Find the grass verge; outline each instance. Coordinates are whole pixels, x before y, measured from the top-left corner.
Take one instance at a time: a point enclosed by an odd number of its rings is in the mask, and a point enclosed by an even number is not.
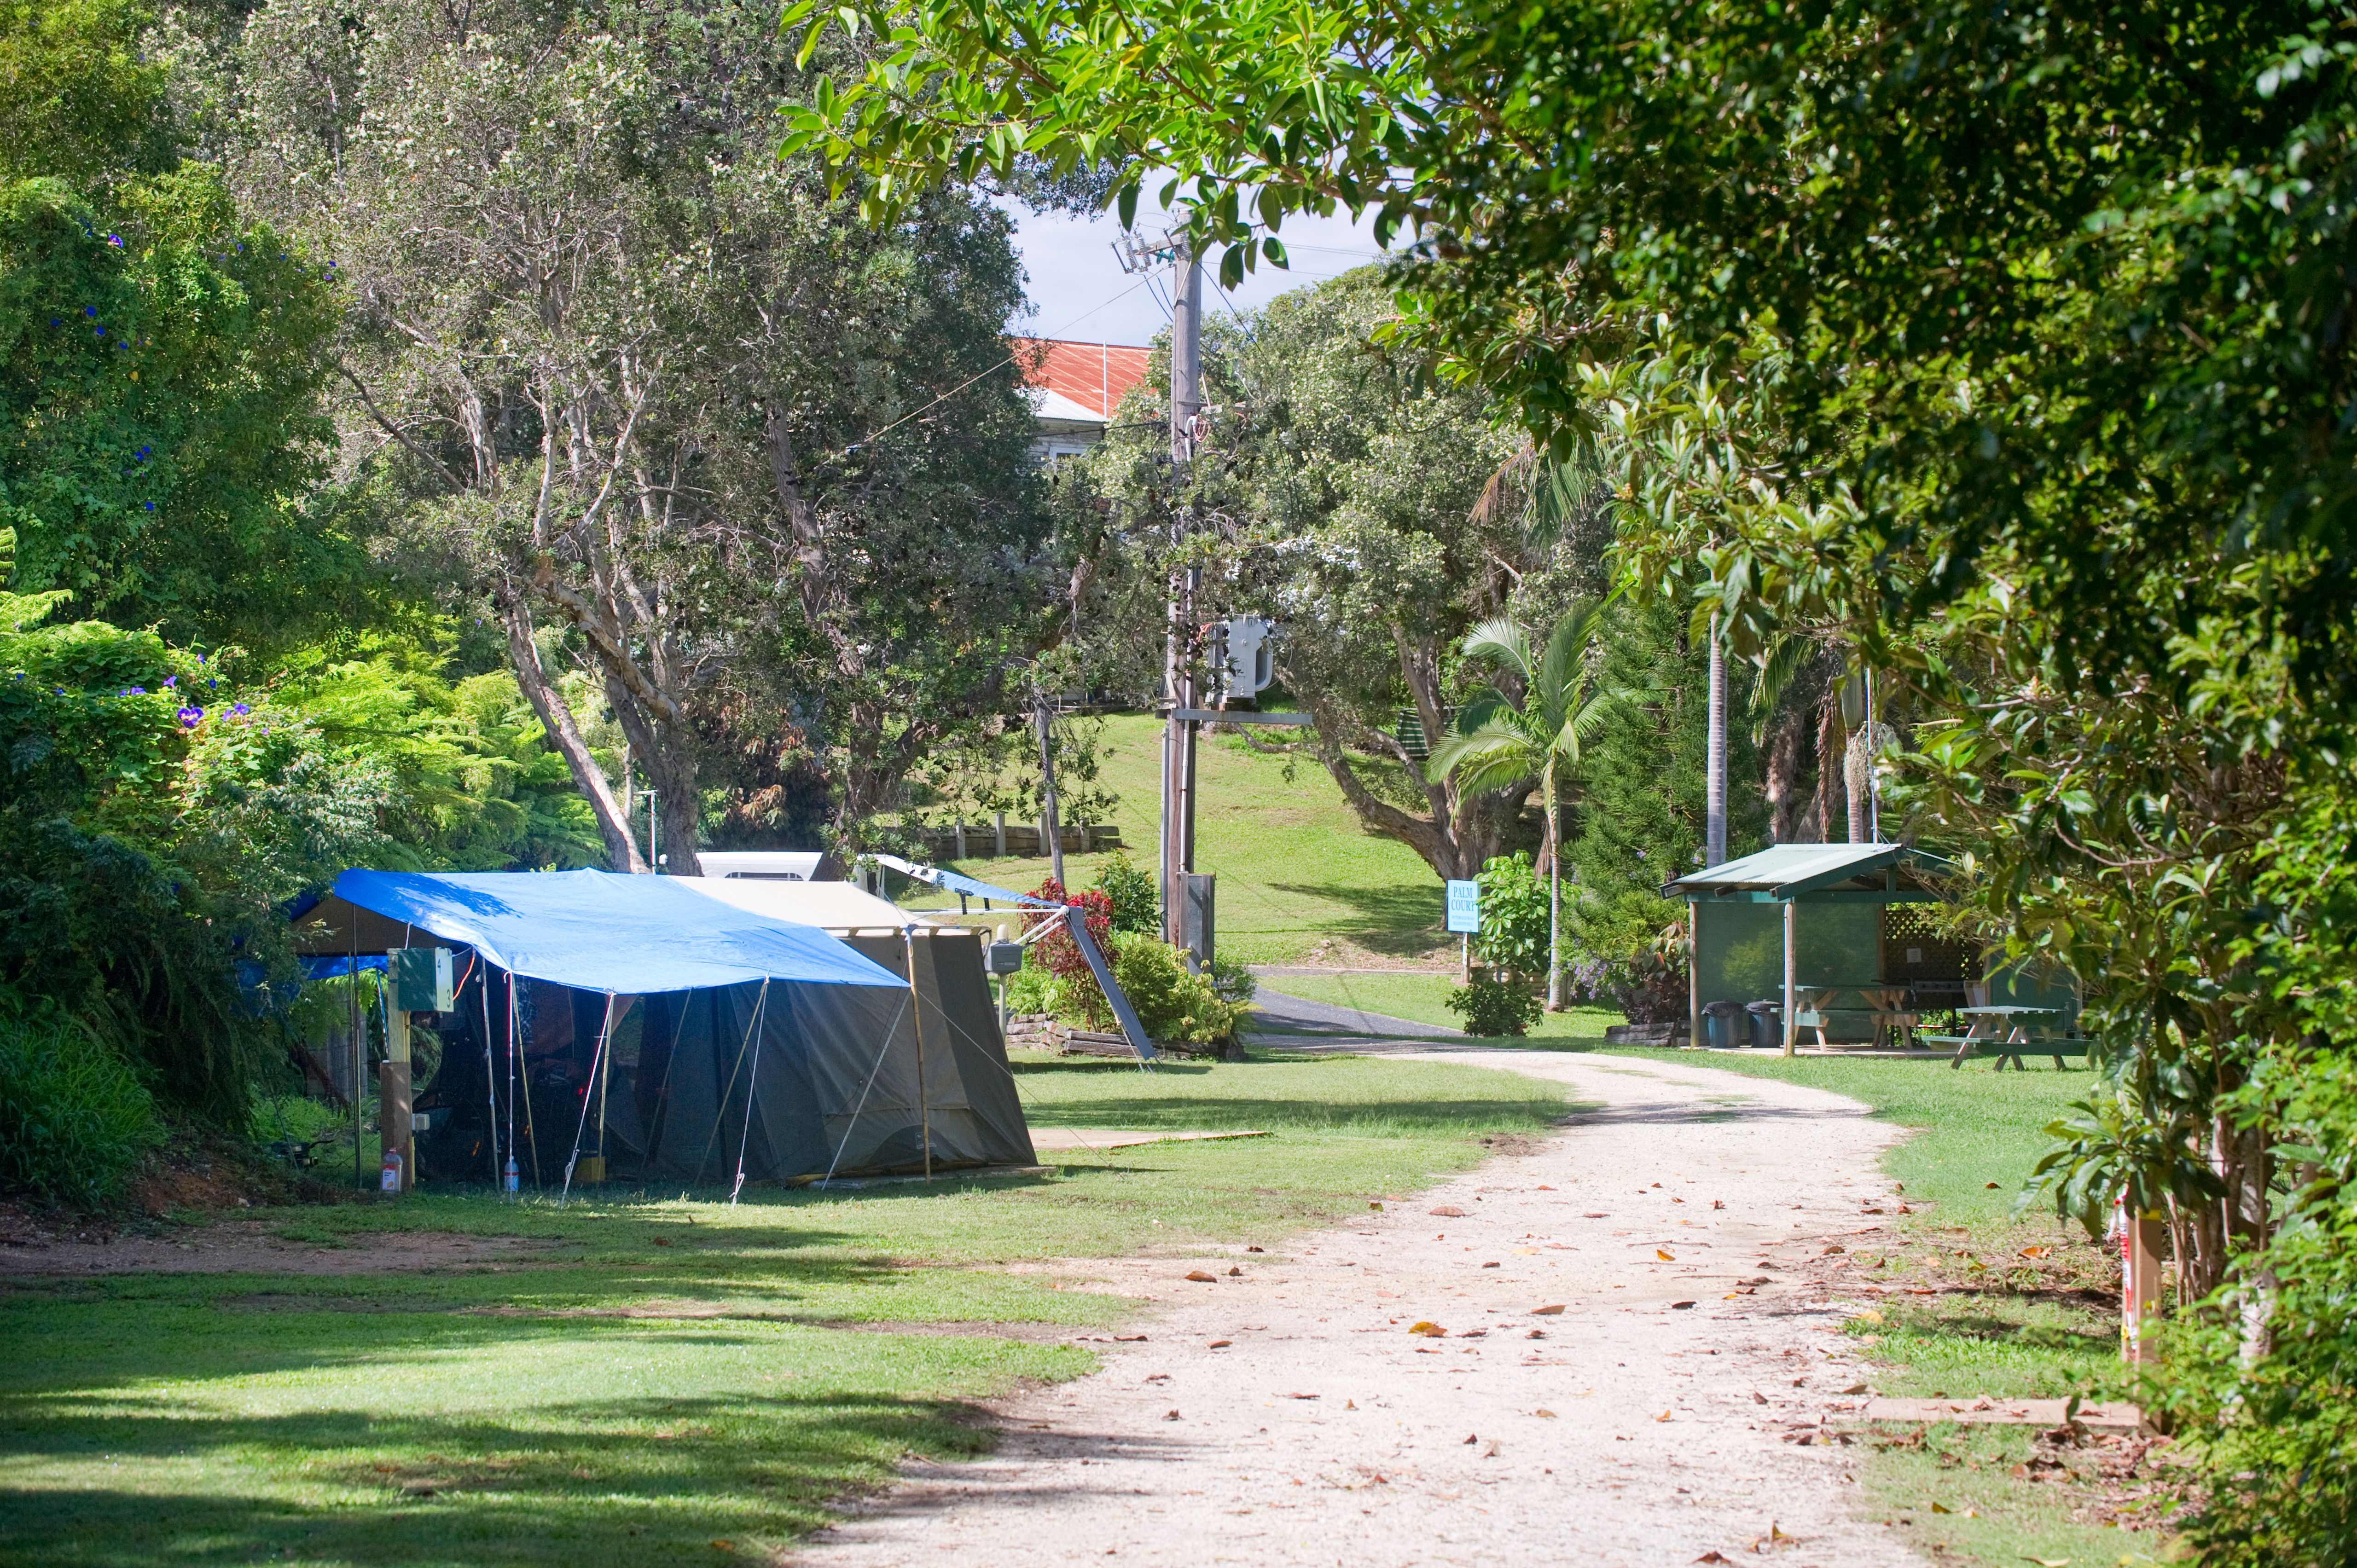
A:
[[[1217,1067],[1019,1064],[1023,1097],[1039,1125],[1265,1129],[1271,1138],[1058,1156],[1055,1178],[973,1180],[832,1194],[759,1190],[733,1208],[710,1192],[606,1192],[566,1207],[449,1190],[385,1203],[241,1214],[284,1239],[358,1249],[392,1231],[515,1237],[500,1258],[462,1267],[358,1273],[143,1274],[17,1283],[0,1295],[0,1563],[590,1564],[765,1558],[823,1520],[828,1500],[886,1482],[902,1455],[956,1456],[988,1445],[974,1402],[1093,1367],[1068,1330],[1117,1322],[1129,1305],[1009,1264],[1255,1242],[1264,1246],[1479,1162],[1481,1136],[1542,1130],[1567,1109],[1555,1087],[1476,1068],[1355,1058],[1265,1058]]]
[[[1386,1015],[1415,1023],[1450,1028],[1462,1027],[1462,1021],[1445,1005],[1446,993],[1459,983],[1455,974],[1404,971],[1394,974],[1267,975],[1261,982],[1264,990]],[[1606,1007],[1575,1006],[1555,1014],[1544,1014],[1525,1036],[1483,1042],[1495,1045],[1541,1045],[1552,1049],[1580,1043],[1601,1047],[1606,1027],[1622,1022],[1621,1014]]]

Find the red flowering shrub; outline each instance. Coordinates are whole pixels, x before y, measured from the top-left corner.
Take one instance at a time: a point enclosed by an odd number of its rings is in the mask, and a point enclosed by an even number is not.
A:
[[[1060,1015],[1074,1009],[1089,1028],[1104,1028],[1111,1023],[1112,1014],[1080,949],[1060,924],[1032,944],[1033,960],[1048,969],[1067,1007],[1056,1008]],[[1043,880],[1032,892],[1034,897],[1082,908],[1086,929],[1101,954],[1110,953],[1113,902],[1104,892],[1093,889],[1077,894],[1070,893],[1052,876]]]

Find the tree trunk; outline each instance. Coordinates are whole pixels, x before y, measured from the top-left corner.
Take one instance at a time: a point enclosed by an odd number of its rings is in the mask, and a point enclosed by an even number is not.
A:
[[[1546,816],[1545,835],[1550,863],[1550,921],[1548,977],[1546,1008],[1550,1012],[1564,1011],[1560,937],[1561,911],[1559,835],[1555,763],[1551,754],[1544,773],[1544,793]]]
[[[1819,709],[1817,743],[1819,777],[1816,802],[1819,843],[1835,843],[1832,830],[1836,818],[1835,802],[1842,777],[1845,740],[1836,692],[1829,690]]]
[[[621,873],[643,873],[649,869],[635,843],[626,816],[582,735],[565,698],[546,675],[534,641],[529,611],[517,590],[502,587],[495,596],[507,630],[511,666],[523,694],[541,721],[550,743],[565,759],[577,789],[589,802],[608,852],[610,869]]]

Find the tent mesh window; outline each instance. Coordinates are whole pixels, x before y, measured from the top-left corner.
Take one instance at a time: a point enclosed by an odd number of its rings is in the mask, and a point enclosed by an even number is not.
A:
[[[1970,944],[1940,934],[1930,906],[1900,903],[1880,907],[1880,977],[1889,983],[1911,985],[1921,991],[1962,995],[1974,958]]]

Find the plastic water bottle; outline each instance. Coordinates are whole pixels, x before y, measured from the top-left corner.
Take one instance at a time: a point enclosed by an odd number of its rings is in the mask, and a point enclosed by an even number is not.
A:
[[[505,1190],[511,1195],[520,1192],[520,1174],[516,1159],[511,1154],[506,1161],[505,1171]]]
[[[403,1157],[397,1150],[388,1149],[383,1153],[381,1169],[381,1191],[387,1193],[399,1193],[403,1188]]]

